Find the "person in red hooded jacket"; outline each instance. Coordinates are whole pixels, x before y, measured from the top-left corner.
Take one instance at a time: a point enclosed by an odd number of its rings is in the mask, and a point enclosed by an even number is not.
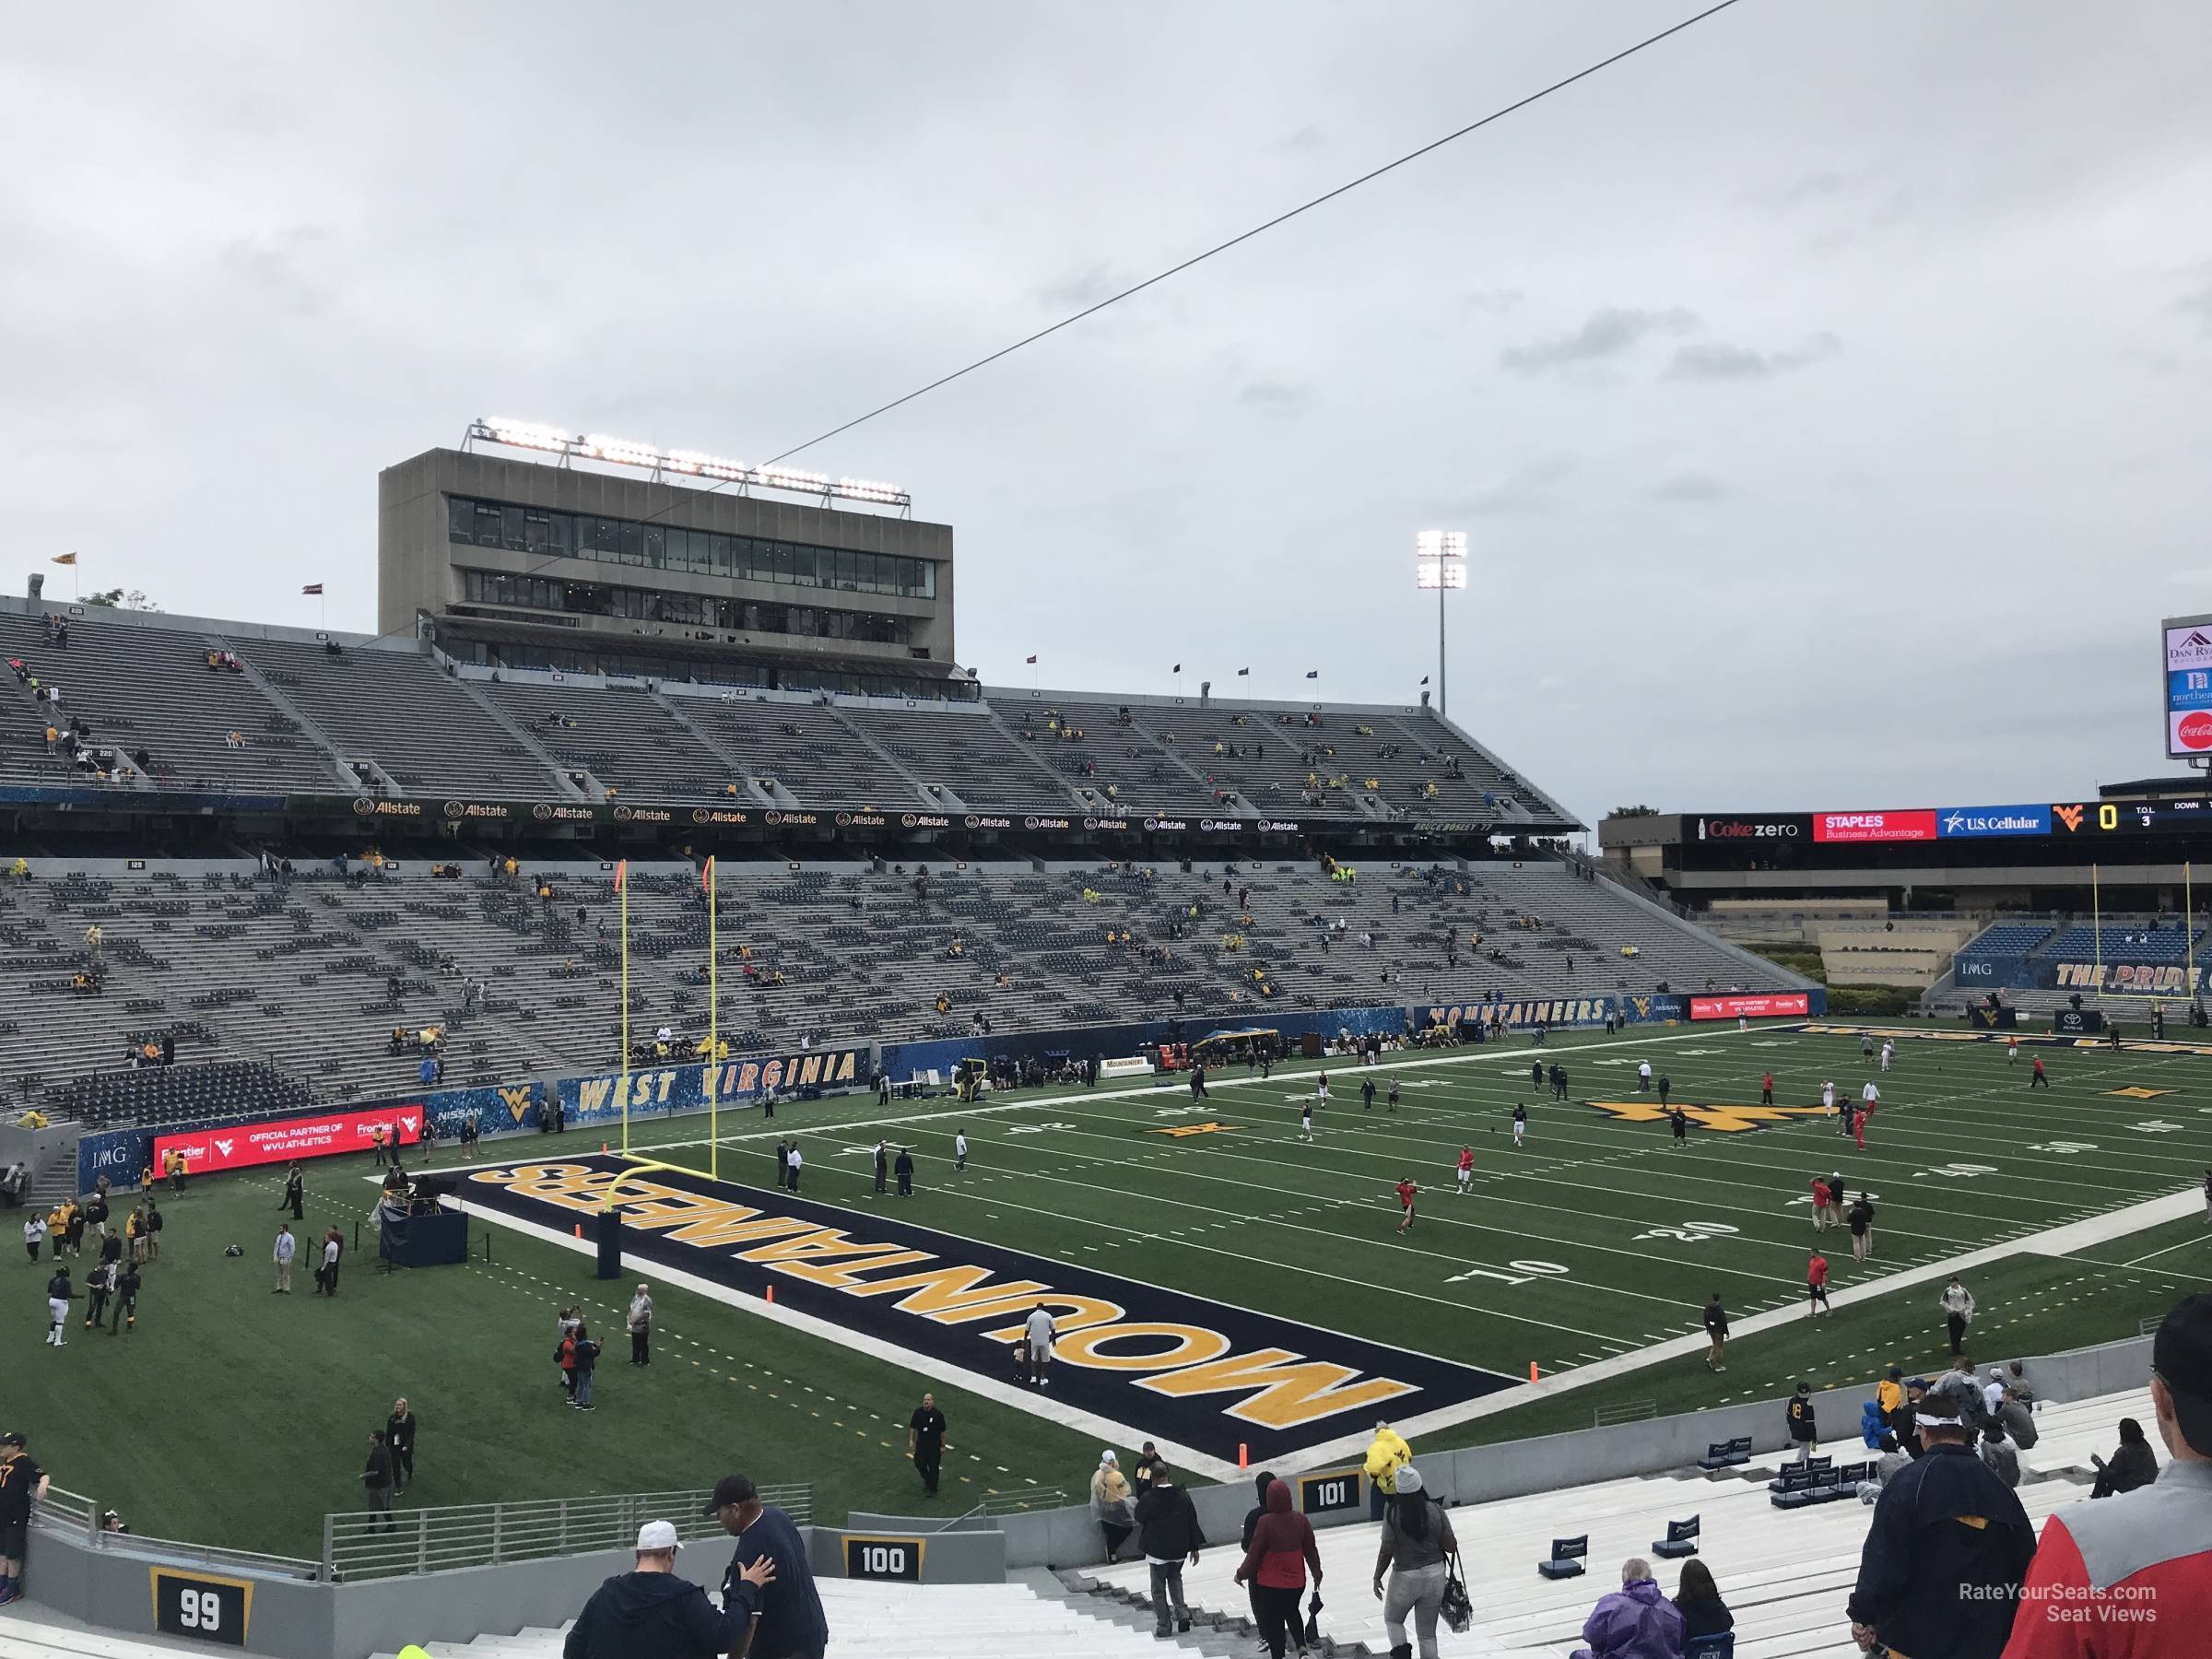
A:
[[[1282,1659],[1294,1633],[1300,1629],[1300,1602],[1310,1567],[1312,1582],[1317,1587],[1324,1575],[1313,1528],[1306,1516],[1295,1511],[1290,1488],[1278,1479],[1266,1489],[1265,1512],[1253,1529],[1252,1541],[1235,1575],[1235,1583],[1253,1584],[1252,1596],[1271,1659]]]

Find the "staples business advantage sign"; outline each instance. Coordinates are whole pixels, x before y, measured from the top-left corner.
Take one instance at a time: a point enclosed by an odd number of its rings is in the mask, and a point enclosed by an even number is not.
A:
[[[663,1167],[632,1168],[617,1157],[589,1156],[473,1171],[456,1197],[480,1215],[536,1224],[565,1239],[578,1221],[611,1206],[624,1220],[626,1255],[756,1296],[773,1287],[776,1304],[842,1332],[890,1345],[995,1384],[1013,1375],[1012,1348],[1040,1302],[1056,1322],[1048,1394],[1032,1396],[1040,1412],[1065,1406],[1232,1464],[1241,1444],[1262,1461],[1365,1430],[1379,1418],[1404,1418],[1511,1387],[1512,1378],[975,1240]]]

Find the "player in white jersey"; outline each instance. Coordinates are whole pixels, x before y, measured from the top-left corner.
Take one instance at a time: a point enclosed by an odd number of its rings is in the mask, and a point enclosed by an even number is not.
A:
[[[1824,1112],[1832,1116],[1836,1109],[1836,1100],[1835,1086],[1831,1080],[1824,1080],[1821,1089],[1821,1102]]]
[[[1871,1114],[1879,1104],[1880,1098],[1878,1089],[1874,1080],[1870,1079],[1865,1084],[1862,1093],[1864,1110]]]
[[[1895,1051],[1895,1040],[1885,1040],[1880,1053],[1880,1069],[1885,1072],[1890,1068]]]

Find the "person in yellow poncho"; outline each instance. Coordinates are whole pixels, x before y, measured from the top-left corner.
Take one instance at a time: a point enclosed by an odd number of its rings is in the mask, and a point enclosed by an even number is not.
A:
[[[1371,1495],[1371,1518],[1381,1520],[1387,1498],[1394,1495],[1398,1471],[1412,1463],[1412,1453],[1408,1443],[1392,1429],[1388,1421],[1379,1421],[1365,1457],[1364,1471],[1369,1479]]]

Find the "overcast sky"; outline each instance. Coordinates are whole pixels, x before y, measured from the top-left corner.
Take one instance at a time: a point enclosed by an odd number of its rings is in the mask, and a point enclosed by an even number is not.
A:
[[[2212,9],[2194,0],[1745,1],[1725,14],[1036,347],[805,454],[798,464],[900,482],[958,533],[959,658],[988,678],[1100,689],[1167,690],[1167,666],[1269,694],[1409,700],[1435,658],[1433,597],[1413,591],[1410,538],[1429,524],[1469,533],[1474,591],[1453,596],[1452,714],[1588,818],[1632,799],[1674,810],[1927,806],[2060,798],[2163,769],[2156,618],[2212,608]],[[18,9],[0,64],[0,418],[6,582],[75,547],[87,586],[140,586],[171,610],[312,624],[301,582],[327,582],[333,626],[373,627],[375,473],[495,412],[753,459],[787,447],[1697,10],[1638,0],[1429,6],[366,6]]]

